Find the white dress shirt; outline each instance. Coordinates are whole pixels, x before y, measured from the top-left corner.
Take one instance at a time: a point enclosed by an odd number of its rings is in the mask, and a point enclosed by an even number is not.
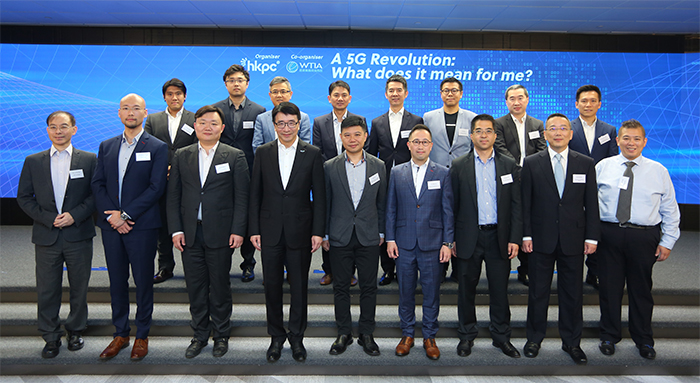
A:
[[[295,158],[297,146],[299,141],[299,137],[297,136],[293,144],[288,148],[283,145],[279,140],[277,141],[278,145],[278,161],[279,167],[283,188],[286,189],[291,173]]]
[[[181,119],[184,109],[184,107],[177,112],[175,118],[170,114],[169,109],[166,109],[166,114],[168,117],[168,127],[170,135],[171,142],[174,143]]]
[[[51,177],[56,207],[59,214],[62,214],[62,205],[64,201],[69,175],[73,147],[70,143],[67,148],[62,151],[58,151],[52,144],[50,151],[50,157]]]
[[[592,150],[592,147],[594,143],[595,137],[595,127],[596,129],[597,117],[591,125],[588,125],[586,121],[584,121],[579,115],[579,118],[581,122],[584,134],[587,144],[589,150],[589,154]]]
[[[341,138],[340,139],[342,121],[346,118],[348,113],[346,108],[344,115],[339,120],[334,112],[332,112],[333,119],[334,137],[334,141],[336,145],[337,153],[339,154],[343,152],[343,144]]]
[[[416,195],[416,198],[419,198],[422,186],[426,173],[430,160],[429,158],[423,165],[419,166],[413,162],[412,158],[410,162],[411,163],[411,167]]]
[[[400,132],[402,121],[403,114],[405,109],[402,107],[399,111],[395,113],[391,110],[389,110],[388,115],[390,129],[391,133],[392,140],[392,144],[395,148],[400,136]]]
[[[560,161],[564,171],[565,179],[565,185],[566,183],[566,179],[568,160],[569,149],[568,146],[560,153],[558,153],[552,149],[548,145],[547,148],[550,159],[550,164],[552,167],[552,172],[556,172],[555,165],[556,167],[556,161],[554,158],[556,154],[561,154],[562,157]]]
[[[520,120],[511,114],[511,117],[516,127],[521,156],[519,164],[522,168],[524,159],[526,155],[526,139],[527,141],[525,123],[527,115],[525,113]]]
[[[210,149],[208,151],[203,148],[198,141],[198,154],[199,170],[200,186],[203,187],[205,183],[212,164],[214,155],[219,145],[219,141]],[[198,210],[198,220],[202,220],[202,212],[201,201]]]

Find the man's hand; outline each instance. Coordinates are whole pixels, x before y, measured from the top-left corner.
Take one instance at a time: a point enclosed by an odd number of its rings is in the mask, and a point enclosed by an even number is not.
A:
[[[229,240],[229,247],[235,249],[241,247],[243,243],[244,238],[242,236],[234,234],[231,234]]]
[[[61,228],[66,227],[71,225],[75,222],[71,214],[67,212],[57,215],[53,223],[54,227]]]
[[[517,244],[513,243],[508,243],[508,246],[507,244],[509,259],[511,259],[515,258],[518,254],[519,250],[519,246]]]
[[[259,235],[254,235],[250,237],[250,240],[254,247],[259,251],[261,251],[261,236]]]
[[[311,248],[311,253],[313,253],[319,249],[320,248],[323,241],[323,238],[320,236],[312,236],[311,240],[312,250]]]
[[[183,251],[186,244],[185,243],[185,239],[184,234],[181,233],[176,235],[172,237],[172,241],[175,248],[182,252]]]
[[[398,248],[395,241],[388,241],[387,244],[387,252],[389,257],[393,259],[395,259],[399,257]]]
[[[132,229],[133,222],[129,221],[121,221],[125,223],[115,229],[120,234],[125,234],[129,233]]]
[[[382,246],[384,243],[385,239],[381,237],[380,236],[379,246]]]
[[[667,259],[670,255],[671,250],[667,248],[660,245],[658,245],[656,251],[655,256],[657,257],[657,261],[663,261]]]
[[[447,246],[443,245],[440,250],[440,263],[444,263],[449,262],[452,253],[452,249],[451,249]]]
[[[452,257],[457,257],[456,242],[453,242],[453,246],[451,250],[451,253]]]
[[[109,211],[104,211],[104,214],[108,216],[108,221],[113,229],[117,230],[116,229],[124,224],[125,222],[126,221],[122,220],[120,216],[121,212],[117,210],[107,210]]]
[[[522,244],[522,251],[525,253],[532,253],[533,249],[533,247],[532,240],[524,240]]]
[[[586,242],[584,244],[584,255],[589,255],[595,253],[598,246],[593,244]]]
[[[330,247],[330,244],[328,240],[324,240],[322,243],[322,246],[323,250],[328,251],[329,251]]]

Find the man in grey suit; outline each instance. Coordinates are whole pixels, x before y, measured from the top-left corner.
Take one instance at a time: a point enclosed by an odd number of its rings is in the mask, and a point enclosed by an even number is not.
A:
[[[255,122],[253,139],[252,144],[254,153],[258,147],[277,138],[275,128],[272,117],[272,110],[259,114]],[[278,76],[272,79],[269,86],[269,95],[273,104],[273,108],[282,102],[290,102],[293,94],[290,82],[286,77]],[[311,127],[309,115],[301,111],[301,117],[299,130],[298,134],[301,140],[311,143]]]
[[[518,165],[522,166],[525,157],[536,153],[545,150],[547,146],[544,136],[544,126],[542,121],[527,115],[526,111],[529,101],[529,93],[524,86],[517,84],[510,86],[505,93],[506,104],[509,110],[509,114],[496,119],[496,136],[495,147],[500,153],[513,157]],[[518,256],[520,263],[518,270],[518,280],[525,285],[529,286],[528,273],[528,257],[526,253],[520,252]]]
[[[145,131],[167,144],[169,149],[168,162],[170,168],[172,157],[177,149],[193,144],[198,140],[194,131],[194,113],[187,111],[184,107],[187,91],[185,84],[177,78],[173,78],[165,83],[162,88],[163,96],[167,106],[166,110],[155,114],[148,115],[144,128]],[[158,271],[154,277],[154,283],[160,283],[173,277],[173,271],[175,264],[172,241],[167,229],[166,202],[167,192],[159,199],[159,206],[161,215],[162,225],[159,230],[158,247]]]
[[[377,356],[381,353],[374,339],[378,262],[379,258],[379,247],[384,241],[385,208],[387,182],[384,163],[380,160],[362,150],[368,136],[366,122],[360,116],[351,116],[342,121],[341,135],[345,152],[324,163],[324,169],[326,189],[326,236],[322,245],[325,250],[330,251],[335,277],[333,282],[335,313],[338,335],[330,350],[330,354],[335,355],[343,353],[348,345],[352,343],[352,319],[350,309],[350,288],[353,271],[357,266],[361,292],[360,296],[359,343],[363,348],[364,352],[371,356]]]
[[[227,352],[231,323],[232,300],[229,274],[233,249],[242,246],[246,232],[249,183],[250,179],[244,153],[240,150],[218,142],[223,130],[224,112],[215,107],[206,105],[197,111],[195,126],[199,143],[178,150],[173,158],[170,182],[168,186],[168,224],[175,247],[182,252],[183,263],[192,319],[191,325],[194,330],[194,337],[186,351],[186,358],[196,357],[206,345],[212,329],[214,342],[213,357],[221,357]]]
[[[75,149],[70,142],[77,129],[74,116],[68,112],[57,111],[50,114],[47,119],[47,132],[53,146],[48,150],[28,156],[25,161],[19,180],[17,201],[22,210],[34,220],[32,238],[35,248],[38,315],[38,328],[46,342],[41,354],[43,358],[54,358],[59,354],[63,332],[60,327],[59,313],[61,305],[63,266],[65,262],[70,288],[70,312],[64,325],[68,333],[68,350],[75,351],[83,348],[84,342],[80,334],[87,326],[88,311],[86,298],[93,253],[94,221],[92,215],[95,209],[95,203],[90,184],[97,162],[95,154]]]

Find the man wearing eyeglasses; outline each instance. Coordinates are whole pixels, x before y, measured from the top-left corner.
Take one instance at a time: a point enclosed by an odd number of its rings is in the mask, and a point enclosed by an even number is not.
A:
[[[265,108],[247,98],[246,93],[250,80],[250,76],[248,72],[243,66],[236,64],[228,68],[222,77],[230,97],[212,105],[221,109],[224,113],[225,118],[224,125],[224,130],[219,141],[244,151],[249,168],[251,172],[254,156],[253,141],[255,120],[259,114],[265,112]],[[246,283],[255,279],[254,270],[256,262],[254,258],[255,249],[249,241],[244,241],[240,251],[243,260],[240,266],[242,271],[241,280]]]
[[[600,235],[600,227],[595,168],[593,159],[569,149],[568,144],[572,137],[570,121],[564,114],[555,113],[548,117],[545,124],[545,137],[550,146],[546,150],[525,158],[522,175],[523,237],[522,250],[530,255],[530,280],[526,331],[528,340],[524,347],[525,357],[536,358],[547,329],[547,314],[554,269],[556,263],[559,316],[558,327],[562,342],[562,349],[567,352],[576,364],[587,364],[587,358],[580,346],[583,325],[582,306],[583,262],[584,254],[595,253]]]
[[[258,147],[265,143],[275,140],[277,135],[274,123],[273,125],[272,111],[268,111],[257,116],[254,127],[253,150],[256,151]],[[283,102],[290,102],[293,94],[290,82],[286,77],[278,76],[271,80],[269,87],[269,95],[273,104],[273,108]],[[311,127],[309,115],[301,111],[301,118],[298,134],[302,141],[309,143],[311,142]]]
[[[449,172],[447,168],[428,159],[433,145],[430,131],[427,126],[419,124],[412,129],[407,141],[411,156],[410,161],[393,168],[389,183],[386,206],[386,237],[388,254],[396,263],[399,288],[399,314],[402,333],[402,337],[394,352],[398,356],[407,356],[414,344],[415,308],[415,290],[419,271],[423,296],[423,312],[422,325],[423,345],[428,359],[437,360],[441,355],[435,341],[435,336],[438,330],[439,296],[442,268],[441,264],[450,260],[454,240],[453,193]]]
[[[266,355],[268,362],[276,362],[280,357],[284,343],[289,339],[293,358],[300,363],[306,359],[306,351],[303,344],[304,333],[307,326],[307,307],[308,277],[312,253],[320,248],[325,231],[326,196],[322,156],[319,149],[301,140],[298,136],[301,114],[297,106],[288,102],[280,102],[272,111],[272,117],[276,127],[277,139],[258,147],[251,179],[249,210],[249,228],[250,240],[262,255],[264,288],[266,303],[268,333],[272,339]],[[283,284],[285,262],[287,269],[291,300],[288,328],[289,332],[285,330],[283,316]],[[313,202],[309,198],[313,192]]]

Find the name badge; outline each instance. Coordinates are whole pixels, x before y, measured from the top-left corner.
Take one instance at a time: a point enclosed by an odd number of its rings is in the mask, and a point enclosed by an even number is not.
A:
[[[428,190],[437,190],[441,189],[440,182],[439,180],[432,180],[434,181],[429,181],[427,182]]]
[[[254,127],[254,122],[252,121],[243,121],[243,129],[253,129]]]
[[[469,135],[469,130],[467,129],[459,129],[458,135],[461,136],[469,136],[470,134]]]
[[[513,182],[512,174],[506,174],[501,176],[501,181],[503,186],[504,185],[509,184]]]
[[[216,173],[219,174],[231,171],[228,163],[223,163],[221,164],[217,164],[215,167]]]
[[[540,138],[540,132],[537,130],[533,131],[528,132],[529,139],[531,139],[531,140]]]
[[[404,131],[400,131],[400,138],[408,138],[410,134],[410,130],[402,130]]]
[[[140,162],[143,161],[150,161],[151,159],[150,152],[137,152],[136,155],[136,161]]]
[[[74,170],[70,170],[69,175],[71,180],[72,179],[77,179],[84,178],[84,176],[83,169],[76,169]]]
[[[586,183],[586,174],[573,174],[573,183]]]
[[[379,177],[378,173],[376,173],[369,178],[370,185],[374,185],[376,183],[380,181],[380,177]]]
[[[625,176],[623,176],[620,180],[618,187],[619,189],[626,190],[628,186],[629,182],[629,177]]]
[[[183,131],[187,134],[191,136],[194,131],[194,129],[187,124],[184,124],[181,129]]]
[[[610,137],[608,133],[607,133],[604,135],[599,137],[598,140],[601,145],[602,145],[610,141]]]

